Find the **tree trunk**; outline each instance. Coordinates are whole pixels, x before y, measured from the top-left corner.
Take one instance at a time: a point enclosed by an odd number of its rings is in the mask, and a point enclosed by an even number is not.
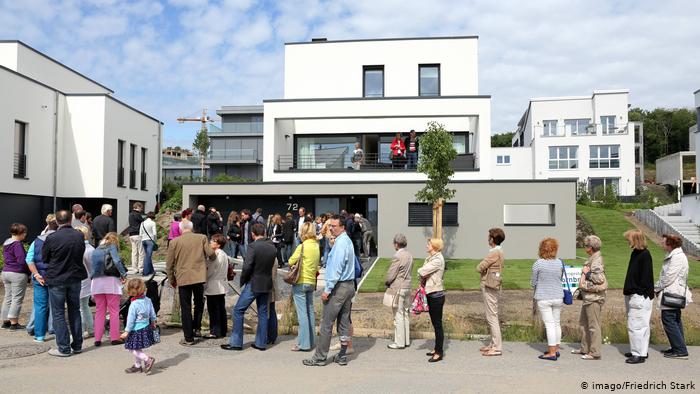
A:
[[[201,171],[200,175],[201,179],[201,182],[204,182],[204,176],[205,178],[204,171],[204,156],[200,155],[200,165]]]
[[[442,239],[442,210],[444,203],[444,201],[441,197],[437,202],[433,204],[433,238]]]

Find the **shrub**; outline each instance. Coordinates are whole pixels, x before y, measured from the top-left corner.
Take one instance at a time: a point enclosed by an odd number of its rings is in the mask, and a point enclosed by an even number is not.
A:
[[[615,186],[610,184],[603,188],[596,188],[596,198],[599,202],[600,207],[608,209],[612,209],[616,208],[619,203],[619,200]]]
[[[183,203],[182,201],[183,197],[182,192],[182,188],[180,187],[168,200],[163,203],[161,207],[161,211],[181,211]]]
[[[585,181],[580,181],[577,185],[577,203],[583,205],[590,205],[591,203],[590,195],[589,195],[587,182]]]

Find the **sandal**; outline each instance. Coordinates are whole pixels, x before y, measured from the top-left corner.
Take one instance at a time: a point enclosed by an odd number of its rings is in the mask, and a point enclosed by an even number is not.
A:
[[[492,348],[492,346],[488,345],[490,346],[484,346],[479,349],[479,351],[483,353],[483,352],[487,352],[491,350]]]
[[[537,356],[539,359],[544,360],[556,361],[559,359],[555,356],[546,356],[545,354]]]
[[[572,349],[571,352],[571,354],[578,354],[582,355],[587,354],[581,351],[583,350],[579,349]]]
[[[585,354],[581,356],[581,359],[586,360],[600,360],[600,357],[596,357],[589,354]]]
[[[500,356],[502,355],[502,351],[493,349],[489,349],[491,350],[482,353],[482,356]]]
[[[205,339],[215,339],[219,338],[219,337],[213,334],[210,333],[205,335],[202,337]]]
[[[303,349],[301,348],[297,345],[296,345],[290,349],[291,351],[296,352],[308,352],[312,349]]]

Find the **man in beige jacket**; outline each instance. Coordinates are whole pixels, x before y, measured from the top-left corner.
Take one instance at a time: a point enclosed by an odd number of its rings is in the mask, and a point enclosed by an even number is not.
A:
[[[201,337],[201,327],[204,305],[204,284],[206,280],[206,259],[212,260],[216,256],[207,239],[206,235],[192,233],[193,225],[191,221],[184,221],[180,223],[182,235],[172,240],[167,252],[166,263],[166,272],[170,283],[173,288],[178,288],[181,312],[182,327],[184,338],[180,343],[187,346],[195,345],[195,337]],[[194,320],[192,313],[192,306],[194,298]]]

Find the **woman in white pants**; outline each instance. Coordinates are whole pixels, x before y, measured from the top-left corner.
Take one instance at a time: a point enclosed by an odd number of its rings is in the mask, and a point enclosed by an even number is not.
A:
[[[645,236],[640,230],[627,230],[624,234],[632,251],[625,279],[623,291],[627,313],[627,324],[630,343],[630,352],[626,353],[626,363],[631,364],[643,363],[648,356],[648,351],[650,335],[650,319],[652,311],[652,300],[654,296],[653,268],[651,255],[647,248]]]
[[[533,265],[532,269],[531,286],[535,288],[534,297],[546,330],[548,351],[538,357],[544,360],[556,361],[560,354],[561,332],[560,317],[561,307],[563,303],[563,291],[562,287],[563,267],[562,261],[556,258],[559,245],[557,240],[553,238],[544,238],[539,245],[539,258]]]
[[[413,262],[413,256],[406,250],[407,242],[405,235],[401,234],[397,234],[393,241],[396,252],[394,256],[385,281],[389,293],[394,295],[391,303],[394,316],[395,333],[394,336],[394,342],[386,346],[391,349],[401,349],[410,346],[410,332],[409,327],[410,323],[407,302],[410,301],[411,277]]]

